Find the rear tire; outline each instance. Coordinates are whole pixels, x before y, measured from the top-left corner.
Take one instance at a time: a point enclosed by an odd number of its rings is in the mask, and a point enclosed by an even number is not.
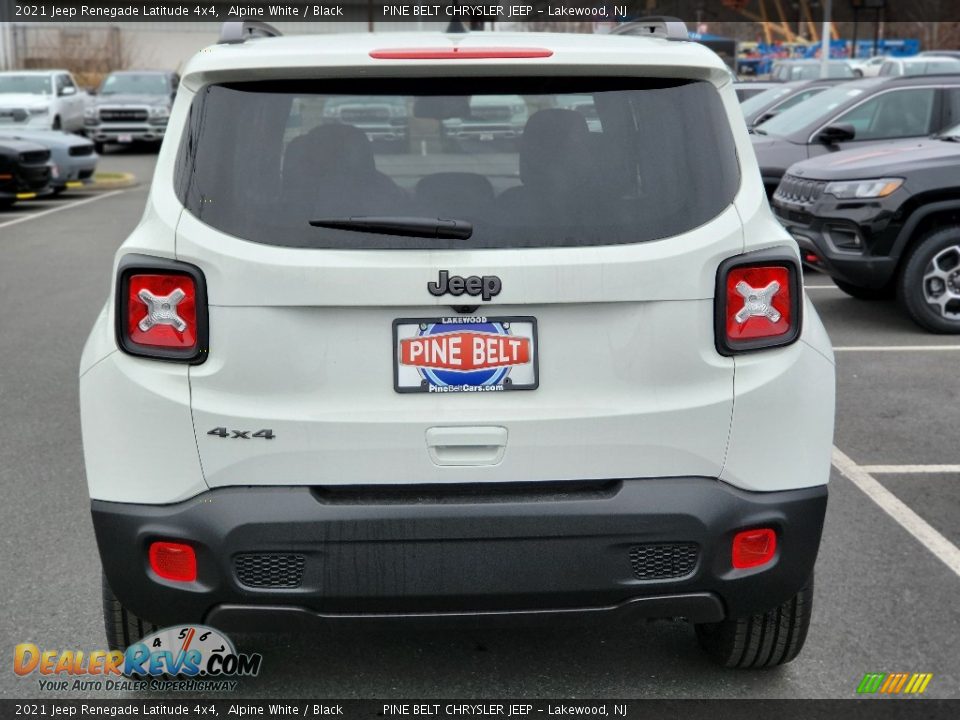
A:
[[[109,649],[125,651],[128,646],[140,640],[147,635],[158,630],[158,626],[140,618],[125,608],[115,596],[110,588],[105,575],[101,573],[103,614],[106,637]]]
[[[891,286],[880,288],[867,288],[847,283],[834,278],[833,280],[837,287],[846,294],[857,299],[868,301],[888,300],[893,299],[896,295],[895,288]]]
[[[813,576],[791,599],[768,612],[744,618],[727,619],[718,623],[696,625],[696,634],[701,647],[718,663],[728,668],[754,669],[775,667],[791,661],[799,654],[805,642],[812,614]]]
[[[104,155],[106,147],[105,143],[101,142],[95,142],[94,145],[95,152],[99,155]]]
[[[897,289],[899,301],[911,319],[917,324],[930,332],[944,334],[960,334],[960,225],[933,231],[919,241],[908,258],[900,275]]]

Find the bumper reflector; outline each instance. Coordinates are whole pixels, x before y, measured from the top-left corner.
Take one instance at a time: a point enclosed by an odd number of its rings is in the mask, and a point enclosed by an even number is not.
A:
[[[734,536],[732,546],[732,564],[734,568],[739,569],[751,568],[763,565],[771,561],[776,553],[776,534],[774,530],[767,528],[762,528],[739,532]]]
[[[149,552],[149,560],[152,570],[160,577],[168,580],[180,582],[194,582],[197,577],[197,565],[194,549],[190,546],[182,543],[164,542],[155,542],[150,545]]]

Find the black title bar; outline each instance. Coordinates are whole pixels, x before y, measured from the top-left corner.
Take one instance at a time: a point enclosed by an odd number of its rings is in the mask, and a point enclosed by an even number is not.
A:
[[[441,700],[434,699],[369,700],[332,700],[298,699],[271,700],[184,698],[170,700],[142,699],[103,700],[0,700],[0,718],[30,717],[51,719],[96,717],[198,718],[242,719],[251,718],[363,718],[369,720],[436,720],[451,718],[458,720],[567,720],[575,717],[640,720],[720,720],[770,718],[781,720],[810,720],[814,718],[842,718],[846,720],[885,720],[895,718],[953,719],[960,716],[960,700],[904,700],[895,698],[863,700]]]
[[[617,22],[653,14],[679,17],[689,23],[706,22],[751,22],[766,19],[780,22],[821,21],[825,2],[778,2],[778,15],[774,18],[762,13],[759,0],[620,0],[616,2],[601,0],[344,0],[338,2],[301,0],[273,3],[228,3],[199,0],[175,2],[160,0],[144,2],[117,0],[79,2],[75,0],[20,2],[16,0],[0,0],[0,22],[156,22],[189,21],[221,22],[232,20],[355,22],[425,21],[448,22],[452,19],[513,22]],[[913,22],[960,21],[960,3],[955,0],[834,0],[832,19],[836,22],[860,21]]]

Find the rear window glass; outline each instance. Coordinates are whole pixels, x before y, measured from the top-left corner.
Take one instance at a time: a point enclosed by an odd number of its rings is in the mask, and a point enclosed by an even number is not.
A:
[[[433,248],[607,245],[645,241],[681,234],[707,222],[729,206],[739,186],[739,171],[733,139],[718,92],[709,83],[634,79],[450,79],[264,82],[208,86],[195,98],[177,166],[177,192],[186,209],[204,223],[229,234],[254,242],[308,248]],[[455,220],[472,226],[470,238],[432,238],[311,226],[313,220],[384,218]]]

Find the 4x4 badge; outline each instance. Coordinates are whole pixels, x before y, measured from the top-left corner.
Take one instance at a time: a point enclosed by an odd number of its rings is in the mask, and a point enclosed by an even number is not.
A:
[[[427,283],[427,289],[431,294],[438,297],[448,293],[458,297],[465,293],[472,296],[482,295],[482,301],[488,301],[500,293],[502,286],[501,280],[498,276],[492,275],[462,277],[457,275],[450,276],[448,271],[441,270],[437,281]]]

